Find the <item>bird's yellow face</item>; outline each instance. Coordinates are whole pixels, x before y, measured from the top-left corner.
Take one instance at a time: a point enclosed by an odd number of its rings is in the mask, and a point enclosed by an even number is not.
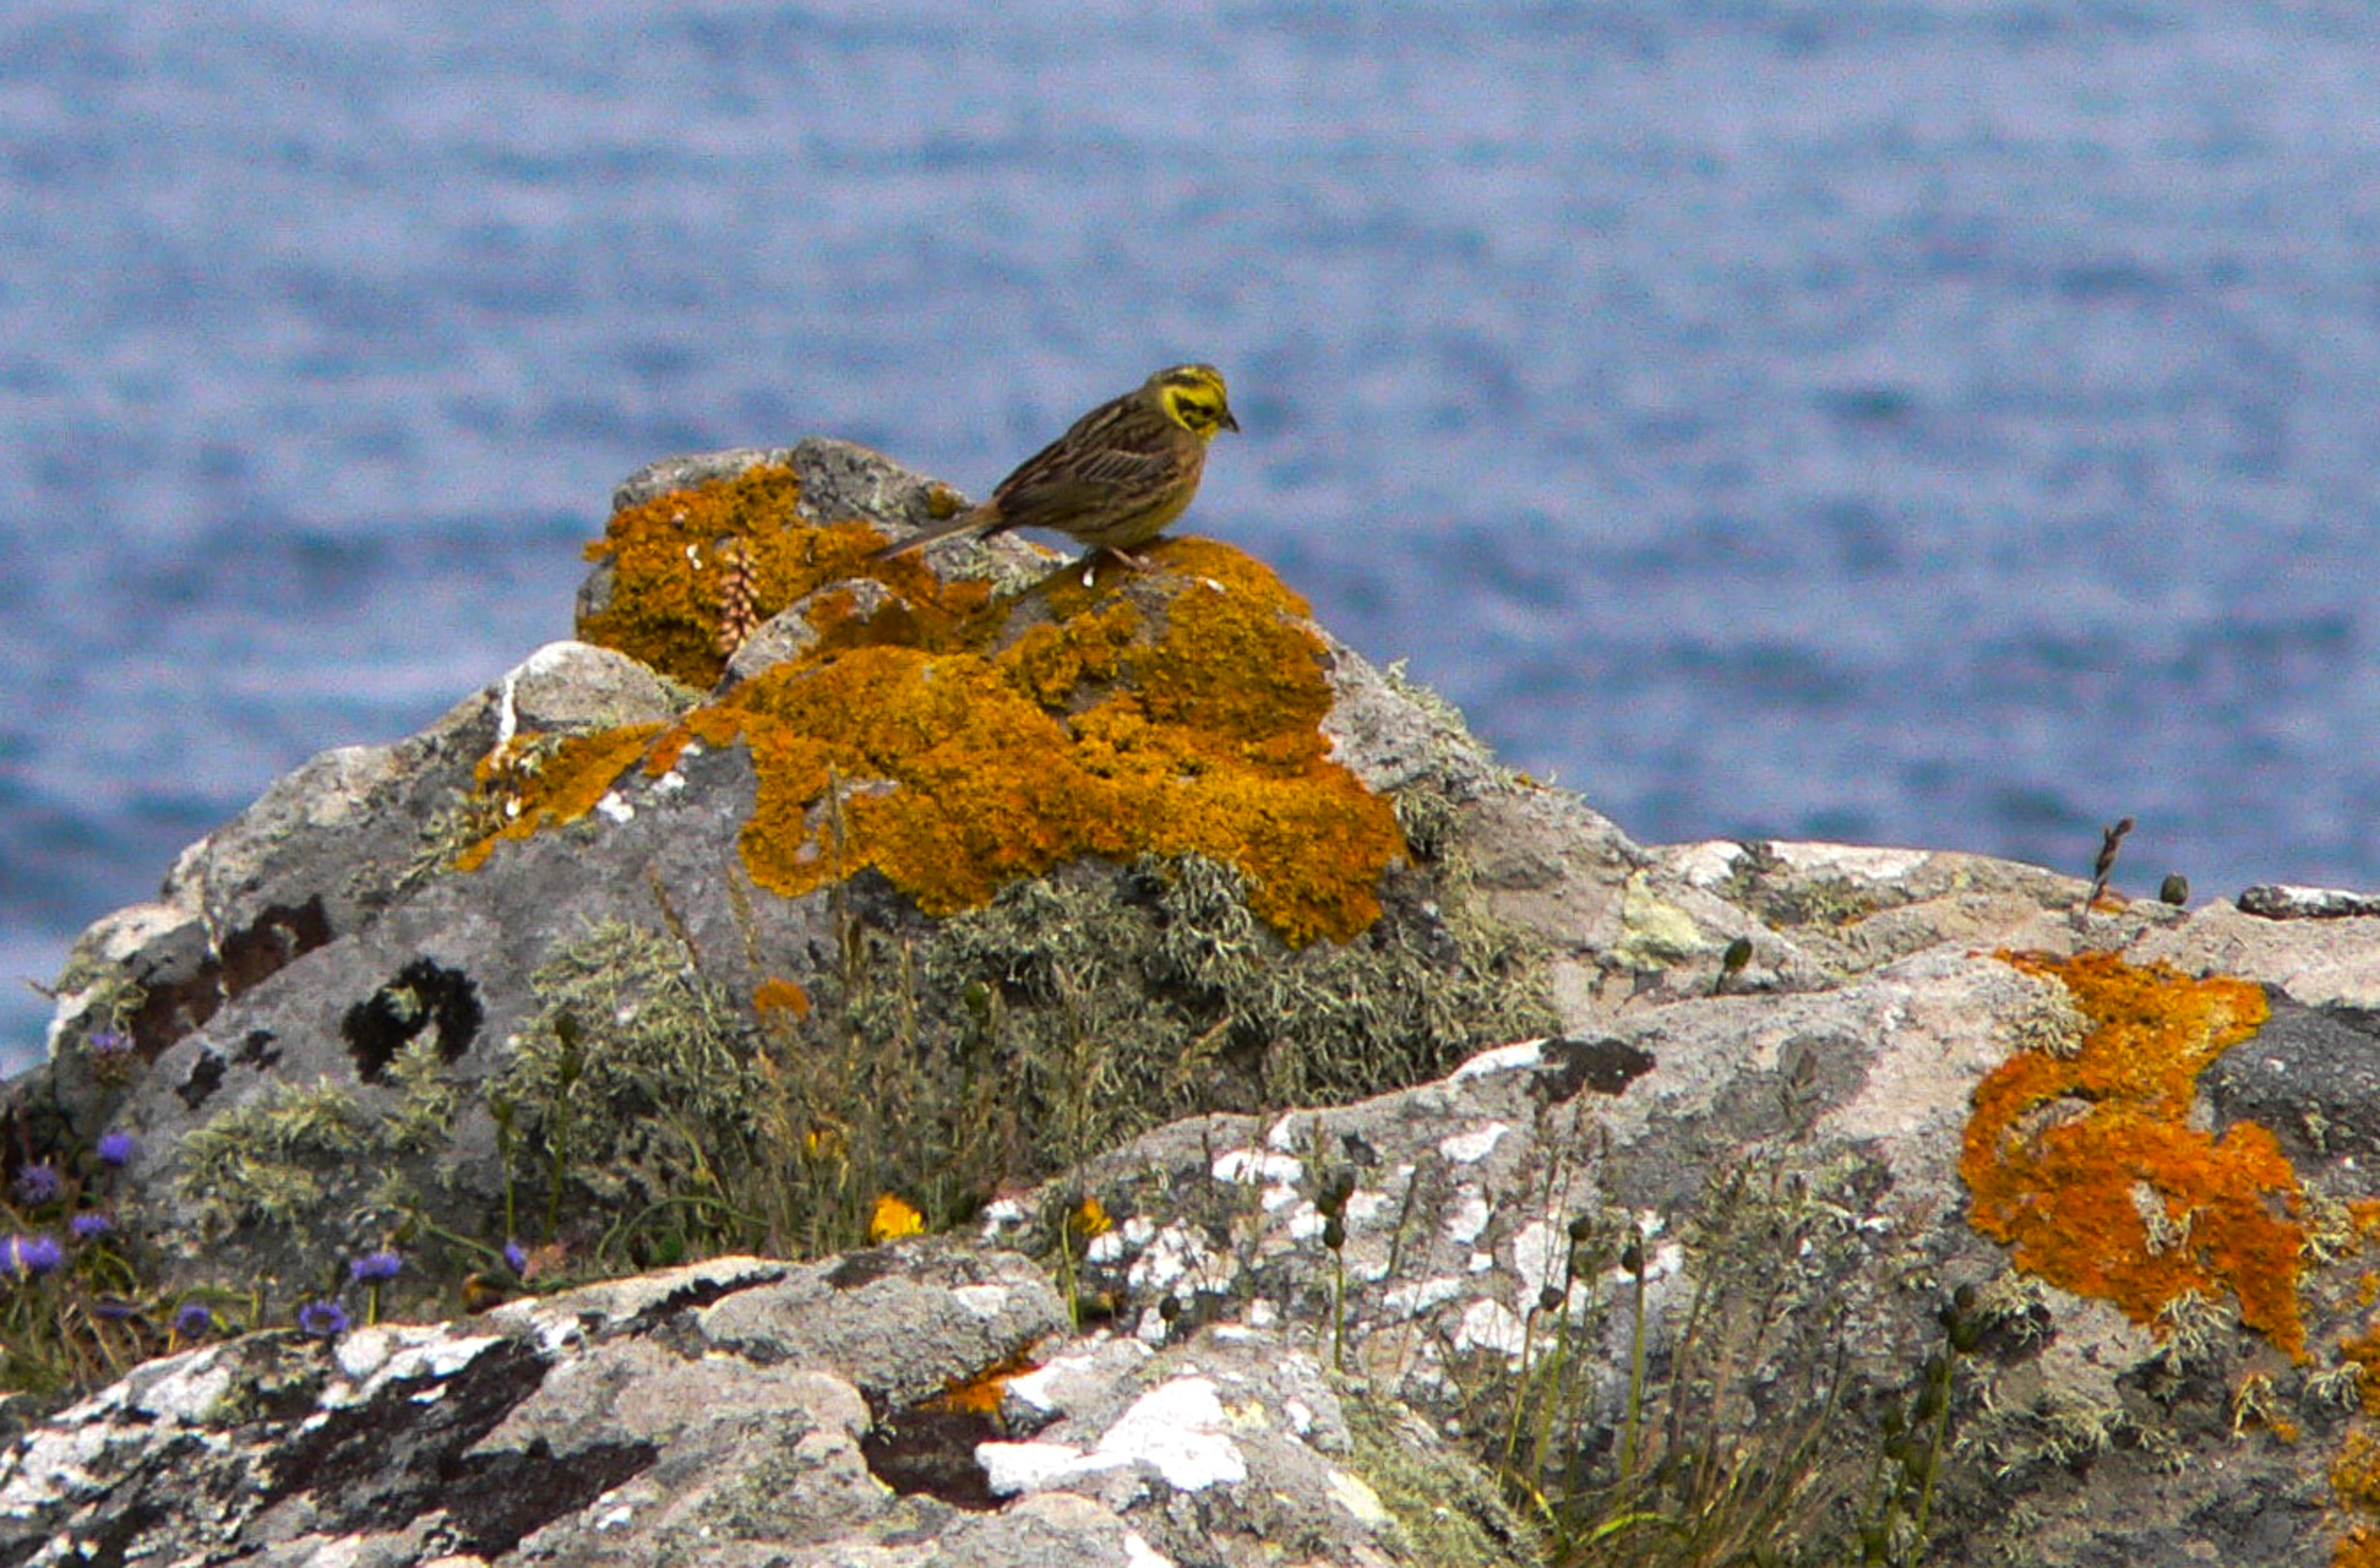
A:
[[[1220,430],[1239,431],[1239,427],[1229,407],[1224,379],[1213,367],[1199,363],[1179,365],[1156,372],[1146,385],[1165,415],[1203,441],[1209,441]]]

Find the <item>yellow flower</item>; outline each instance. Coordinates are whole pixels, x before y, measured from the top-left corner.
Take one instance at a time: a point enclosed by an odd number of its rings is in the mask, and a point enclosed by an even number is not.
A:
[[[1086,1239],[1096,1237],[1113,1229],[1114,1223],[1097,1197],[1084,1198],[1069,1216],[1069,1226],[1079,1235]]]
[[[875,1244],[922,1233],[925,1229],[924,1219],[920,1212],[895,1195],[886,1193],[878,1197],[868,1232],[868,1242]]]

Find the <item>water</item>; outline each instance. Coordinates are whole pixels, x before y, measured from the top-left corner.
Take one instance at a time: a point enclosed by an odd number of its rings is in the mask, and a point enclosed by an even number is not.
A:
[[[2380,408],[2380,34],[2349,5],[2040,5],[2001,0],[1423,5],[647,5],[261,4],[148,8],[17,0],[0,20],[0,638],[17,699],[0,711],[0,975],[48,978],[80,924],[152,891],[175,851],[316,749],[401,735],[569,626],[569,596],[613,480],[663,453],[832,433],[867,442],[978,492],[1085,406],[1179,357],[1223,365],[1247,433],[1218,448],[1193,524],[1272,560],[1342,636],[1449,692],[1512,761],[1580,790],[1641,840],[1797,834],[1973,848],[2085,870],[2105,821],[2136,815],[2119,884],[2183,869],[2204,894],[2264,879],[2380,884],[2374,410]],[[30,1058],[45,1006],[15,988],[0,1010],[0,1058]]]

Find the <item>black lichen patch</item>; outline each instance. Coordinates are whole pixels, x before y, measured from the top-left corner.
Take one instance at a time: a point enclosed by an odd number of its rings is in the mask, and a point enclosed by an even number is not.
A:
[[[283,1053],[275,1042],[276,1038],[272,1031],[259,1028],[249,1031],[231,1058],[235,1064],[261,1071],[273,1067],[280,1062]]]
[[[2279,997],[2274,1001],[2269,1018],[2250,1043],[2225,1054],[2207,1069],[2199,1083],[2211,1098],[2217,1127],[2249,1120],[2271,1129],[2295,1161],[2367,1160],[2380,1153],[2380,1017],[2366,1010],[2334,1007],[2307,1008]]]
[[[621,1328],[621,1331],[642,1334],[678,1316],[700,1310],[737,1293],[782,1282],[786,1276],[784,1270],[773,1270],[725,1280],[700,1279],[680,1287],[638,1312]]]
[[[657,1460],[657,1446],[647,1441],[596,1442],[557,1456],[540,1438],[522,1451],[472,1456],[462,1460],[434,1493],[455,1534],[457,1550],[489,1562],[511,1552],[524,1538],[558,1518],[581,1510],[607,1491],[648,1469]]]
[[[222,1088],[226,1070],[225,1060],[212,1049],[202,1051],[182,1084],[175,1090],[188,1110],[196,1112]]]
[[[462,971],[443,966],[427,958],[418,958],[366,1000],[348,1008],[341,1028],[362,1082],[376,1084],[386,1082],[386,1070],[400,1051],[426,1029],[434,1028],[440,1057],[450,1066],[465,1053],[479,1031],[485,1015],[474,984]]]
[[[141,977],[142,1003],[128,1021],[127,1029],[142,1057],[152,1061],[186,1034],[204,1025],[224,1005],[302,955],[329,942],[334,934],[319,894],[299,906],[270,906],[249,926],[227,936],[194,972],[179,981],[163,982],[152,977]]]
[[[898,1259],[891,1247],[876,1247],[848,1254],[837,1262],[826,1277],[827,1285],[837,1291],[857,1289],[895,1272]]]
[[[531,1345],[516,1342],[487,1350],[449,1377],[393,1380],[366,1403],[330,1411],[319,1426],[288,1442],[264,1485],[261,1513],[291,1496],[305,1495],[322,1529],[341,1534],[402,1530],[424,1515],[440,1513],[465,1537],[464,1549],[489,1559],[509,1550],[528,1533],[577,1509],[654,1463],[658,1450],[643,1442],[600,1443],[560,1455],[536,1447],[517,1453],[465,1457],[473,1446],[542,1384],[549,1366]]]
[[[1549,1041],[1542,1048],[1543,1072],[1556,1101],[1566,1100],[1583,1089],[1616,1096],[1655,1066],[1658,1061],[1652,1053],[1617,1039],[1590,1040],[1562,1039]]]
[[[978,1444],[1007,1437],[994,1413],[955,1406],[940,1396],[894,1413],[876,1424],[860,1440],[861,1453],[871,1474],[900,1496],[925,1494],[964,1511],[987,1512],[998,1509],[1002,1501],[991,1490],[988,1476],[974,1455]]]

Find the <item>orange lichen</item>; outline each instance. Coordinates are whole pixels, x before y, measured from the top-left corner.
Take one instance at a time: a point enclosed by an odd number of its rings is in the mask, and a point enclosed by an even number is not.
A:
[[[797,982],[779,978],[772,978],[763,981],[755,988],[752,999],[756,1013],[765,1015],[772,1012],[783,1012],[796,1020],[808,1017],[812,1010],[811,998]]]
[[[2349,1531],[2334,1547],[2334,1568],[2380,1568],[2380,1533],[2364,1526],[2356,1526]]]
[[[1018,1376],[1036,1369],[1039,1364],[1025,1350],[1019,1349],[970,1378],[949,1381],[941,1392],[922,1403],[925,1409],[985,1416],[998,1414],[1010,1382]]]
[[[1325,647],[1305,622],[1309,607],[1260,565],[1225,545],[1188,539],[1161,541],[1148,553],[1163,571],[1129,575],[1104,568],[1088,587],[1069,571],[1013,600],[992,601],[981,583],[944,583],[914,556],[866,561],[880,534],[860,522],[810,529],[794,517],[795,480],[787,469],[760,468],[623,510],[594,553],[613,562],[611,602],[581,623],[580,633],[698,686],[717,680],[722,541],[734,539],[761,618],[799,599],[814,640],[690,714],[642,751],[649,772],[666,773],[691,743],[746,746],[759,778],[757,806],[740,838],[746,866],[759,886],[790,897],[872,867],[936,916],[982,905],[1002,886],[1078,857],[1199,855],[1235,866],[1248,880],[1250,906],[1291,943],[1353,937],[1378,918],[1377,881],[1404,848],[1390,803],[1330,760],[1320,723],[1331,706]],[[843,581],[865,573],[893,591],[868,613]]]
[[[759,625],[822,586],[873,573],[903,594],[880,621],[851,616],[849,596],[824,615],[855,639],[929,642],[949,635],[988,602],[988,590],[977,583],[944,583],[912,556],[868,566],[865,558],[885,540],[881,531],[857,519],[810,527],[795,514],[800,483],[790,468],[760,466],[735,476],[666,493],[613,515],[604,538],[587,546],[588,558],[610,564],[613,578],[606,603],[577,623],[580,639],[619,650],[685,684],[707,689],[724,673],[722,626],[734,621]]]
[[[482,795],[496,802],[504,818],[500,827],[456,856],[458,869],[474,870],[484,861],[499,839],[526,837],[542,829],[573,821],[593,809],[624,773],[641,760],[664,726],[655,723],[553,739],[523,735],[477,767],[475,774]]]
[[[2343,1503],[2367,1510],[2380,1510],[2380,1443],[2363,1432],[2350,1432],[2340,1453],[2330,1469],[2330,1478],[2335,1491]]]
[[[2268,1015],[2264,994],[2253,983],[2221,978],[2194,979],[2162,963],[2134,967],[2106,953],[2067,958],[2002,954],[2022,970],[2061,980],[2092,1027],[2075,1056],[2020,1051],[1976,1088],[1961,1161],[1976,1228],[2012,1247],[2017,1264],[2071,1292],[2108,1300],[2144,1325],[2184,1292],[2235,1295],[2242,1319],[2300,1361],[2306,1356],[2296,1294],[2302,1238],[2296,1176],[2270,1131],[2252,1123],[2234,1124],[2219,1140],[2188,1123],[2197,1076],[2227,1050],[2254,1034]]]
[[[2355,1365],[2361,1371],[2358,1387],[2364,1410],[2369,1414],[2380,1415],[2380,1327],[2376,1327],[2353,1339],[2342,1339],[2338,1346],[2341,1360]]]

